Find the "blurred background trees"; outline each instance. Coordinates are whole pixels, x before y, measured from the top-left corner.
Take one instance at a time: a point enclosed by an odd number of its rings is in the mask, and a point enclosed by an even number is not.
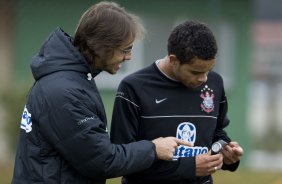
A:
[[[201,21],[207,23],[215,33],[219,48],[217,63],[215,70],[223,76],[229,100],[229,115],[231,123],[227,130],[233,139],[239,141],[247,152],[242,161],[242,167],[256,169],[274,169],[282,172],[282,148],[281,144],[282,138],[282,99],[279,94],[282,89],[282,51],[282,0],[188,0],[155,0],[142,2],[137,0],[115,0],[128,10],[140,16],[147,30],[147,35],[145,39],[134,44],[132,61],[126,63],[118,74],[112,76],[106,73],[99,75],[96,80],[104,100],[109,123],[111,119],[112,105],[116,88],[120,80],[127,75],[163,57],[166,53],[166,44],[169,33],[174,26],[185,20],[190,19]],[[82,13],[90,6],[99,1],[91,0],[62,0],[58,1],[54,0],[45,1],[41,0],[0,0],[0,146],[0,166],[7,163],[12,165],[21,116],[29,89],[34,81],[30,69],[30,61],[50,33],[57,27],[61,27],[71,35],[73,35],[78,21]],[[11,171],[13,167],[8,167]]]

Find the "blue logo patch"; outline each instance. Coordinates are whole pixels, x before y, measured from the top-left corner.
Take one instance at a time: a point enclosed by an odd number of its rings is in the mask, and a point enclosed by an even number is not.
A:
[[[196,129],[194,125],[192,123],[188,122],[184,122],[180,124],[179,123],[177,130],[177,134],[176,136],[177,138],[185,141],[194,144],[196,137]]]
[[[25,105],[22,117],[21,122],[20,128],[26,131],[26,133],[28,133],[32,131],[32,120],[31,115],[28,111]]]
[[[196,140],[196,128],[193,123],[188,122],[184,122],[180,124],[179,124],[177,128],[176,138],[183,140],[192,144],[193,146]],[[200,154],[204,154],[208,152],[208,148],[206,147],[192,147],[180,145],[175,151],[173,159],[176,160],[180,157],[192,157],[196,156]]]

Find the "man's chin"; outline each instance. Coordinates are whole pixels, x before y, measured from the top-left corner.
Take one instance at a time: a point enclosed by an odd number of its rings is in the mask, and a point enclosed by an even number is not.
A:
[[[185,86],[188,88],[194,89],[199,87],[203,84],[198,85],[200,84],[186,84]]]
[[[107,70],[106,72],[112,75],[116,74],[117,72],[117,70],[109,71]]]

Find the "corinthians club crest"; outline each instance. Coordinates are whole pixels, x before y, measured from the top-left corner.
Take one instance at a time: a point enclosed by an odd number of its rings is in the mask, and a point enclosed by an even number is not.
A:
[[[201,104],[201,106],[202,110],[206,112],[207,113],[209,113],[213,111],[214,109],[214,99],[213,101],[214,97],[213,90],[208,87],[208,85],[204,85],[206,86],[201,90],[201,94],[200,96],[203,100]]]

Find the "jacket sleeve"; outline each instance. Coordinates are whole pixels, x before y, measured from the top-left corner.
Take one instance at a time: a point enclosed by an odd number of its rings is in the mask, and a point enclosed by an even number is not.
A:
[[[222,98],[220,102],[219,114],[218,118],[217,125],[213,142],[215,142],[221,139],[229,143],[231,140],[228,136],[224,128],[228,126],[230,122],[229,118],[227,117],[228,107],[228,102],[224,91],[223,89],[223,93]],[[222,169],[223,170],[235,171],[238,167],[240,162],[239,161],[235,163],[230,165],[223,164]]]
[[[150,141],[141,141],[128,144],[112,144],[105,126],[105,122],[102,122],[98,116],[97,104],[90,103],[91,99],[84,93],[79,94],[77,92],[67,92],[64,94],[56,95],[56,98],[48,98],[43,104],[41,116],[39,118],[40,126],[40,130],[45,137],[64,159],[68,162],[76,169],[78,173],[90,178],[110,178],[128,174],[148,168],[152,164],[155,159],[155,145]]]
[[[224,94],[220,102],[219,113],[218,117],[217,124],[213,140],[213,142],[215,142],[221,139],[227,142],[230,142],[231,140],[227,135],[226,131],[223,129],[228,126],[230,121],[228,117],[227,118],[228,104],[227,99],[225,95],[226,94]]]
[[[132,89],[131,85],[126,83],[125,81],[122,81],[119,86],[116,96],[114,106],[111,127],[111,141],[118,144],[127,143],[131,142],[138,141],[138,131],[140,119],[140,109],[138,100],[136,90]],[[142,179],[149,180],[155,180],[159,179],[166,180],[184,179],[191,178],[195,177],[195,157],[189,158],[181,158],[176,161],[168,161],[156,160],[153,165],[149,168],[143,171],[134,174],[142,177]]]

